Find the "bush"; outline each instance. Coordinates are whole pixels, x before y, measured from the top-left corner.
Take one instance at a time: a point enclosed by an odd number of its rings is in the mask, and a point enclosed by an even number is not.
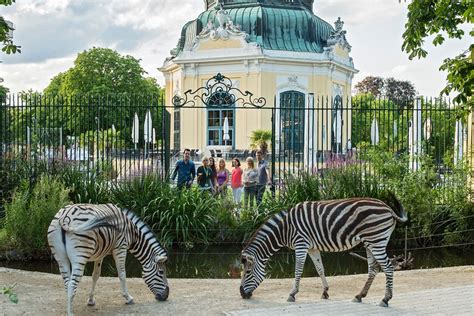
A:
[[[92,203],[94,204],[109,203],[111,198],[110,195],[110,191],[106,179],[99,173],[93,172],[89,174],[85,173],[85,172],[73,167],[65,167],[58,171],[58,177],[69,189],[69,199],[74,203]]]
[[[8,235],[9,242],[23,249],[34,250],[43,250],[47,249],[47,230],[50,223],[56,213],[63,207],[69,203],[68,196],[69,192],[61,182],[49,176],[42,176],[36,184],[31,188],[29,182],[23,182],[15,192],[12,201],[6,206],[5,229]]]

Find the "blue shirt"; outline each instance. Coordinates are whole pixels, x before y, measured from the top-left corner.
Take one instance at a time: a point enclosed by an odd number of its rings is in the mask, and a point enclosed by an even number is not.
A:
[[[172,180],[175,180],[177,174],[178,178],[177,183],[178,184],[176,185],[181,186],[185,185],[187,181],[193,181],[195,176],[195,166],[193,161],[189,160],[187,163],[183,160],[179,160],[176,164],[175,168],[172,175]]]

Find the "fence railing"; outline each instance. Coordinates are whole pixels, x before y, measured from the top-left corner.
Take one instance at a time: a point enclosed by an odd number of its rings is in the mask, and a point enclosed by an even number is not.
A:
[[[470,162],[471,158],[468,149],[472,147],[466,119],[458,117],[452,104],[444,99],[390,100],[374,98],[370,96],[358,96],[347,99],[299,94],[287,94],[274,104],[260,109],[248,109],[236,106],[235,111],[271,111],[271,121],[260,123],[273,131],[270,153],[272,180],[277,185],[282,183],[288,174],[295,174],[303,170],[320,174],[334,168],[356,165],[362,174],[372,174],[376,166],[397,159],[414,171],[428,165],[433,169],[441,184],[445,181],[460,162]],[[176,132],[171,121],[172,106],[165,106],[163,95],[94,95],[61,97],[36,94],[7,95],[0,101],[0,156],[3,161],[19,158],[30,163],[34,173],[36,163],[68,165],[90,174],[99,171],[106,174],[111,180],[120,181],[150,173],[156,173],[165,178],[182,148],[175,148],[179,142],[171,142],[171,133]],[[231,154],[224,157],[229,160],[236,155],[252,155],[251,148],[234,148]],[[239,127],[236,115],[234,125],[234,132],[248,132]],[[202,121],[204,133],[209,122]],[[182,107],[180,111],[195,110]],[[181,129],[185,132],[186,126],[181,125]],[[200,148],[203,153],[206,148]]]

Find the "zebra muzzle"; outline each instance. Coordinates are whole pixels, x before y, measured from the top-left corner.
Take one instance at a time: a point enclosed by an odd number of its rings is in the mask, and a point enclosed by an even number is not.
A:
[[[242,298],[247,299],[248,299],[252,296],[252,292],[246,293],[243,287],[244,286],[240,286],[240,293],[242,297]]]
[[[158,294],[154,297],[158,300],[161,301],[166,301],[169,295],[169,288],[167,285],[163,294]]]

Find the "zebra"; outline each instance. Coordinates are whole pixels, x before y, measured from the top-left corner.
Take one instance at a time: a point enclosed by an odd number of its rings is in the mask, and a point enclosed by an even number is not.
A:
[[[308,253],[311,258],[321,279],[323,288],[322,299],[328,299],[329,286],[324,273],[320,252],[337,252],[349,250],[362,242],[366,249],[368,264],[368,278],[363,288],[354,298],[353,302],[360,302],[366,296],[380,265],[386,276],[386,286],[385,295],[379,305],[387,308],[388,302],[392,297],[393,279],[393,267],[386,253],[386,247],[397,221],[404,222],[408,219],[406,213],[398,200],[391,194],[395,210],[380,200],[368,198],[356,198],[299,203],[288,211],[281,211],[270,218],[256,231],[250,241],[241,253],[241,260],[244,269],[241,282],[240,293],[244,299],[248,299],[263,280],[265,275],[265,266],[271,256],[284,246],[295,250],[296,259],[294,284],[287,301],[294,302],[299,289],[299,285],[305,261]]]
[[[52,253],[58,264],[68,296],[68,316],[73,310],[73,299],[76,293],[77,287],[83,275],[86,262],[94,261],[94,268],[92,276],[92,287],[89,293],[88,306],[95,306],[94,294],[97,281],[100,275],[103,258],[111,253],[114,257],[122,290],[122,294],[128,304],[133,304],[134,300],[127,290],[125,266],[127,250],[131,252],[142,265],[144,280],[157,300],[163,301],[168,298],[169,290],[166,274],[165,265],[167,254],[150,229],[139,217],[129,210],[123,210],[112,204],[73,204],[60,209],[53,219],[48,229],[48,242]]]

